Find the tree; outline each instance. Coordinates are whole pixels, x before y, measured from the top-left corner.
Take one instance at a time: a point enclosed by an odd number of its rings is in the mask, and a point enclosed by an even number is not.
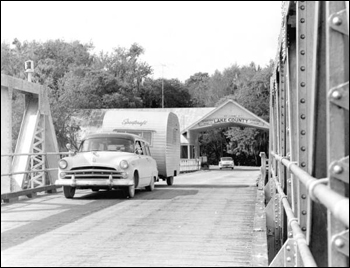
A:
[[[144,107],[151,108],[158,108],[162,106],[162,81],[164,84],[164,107],[168,108],[179,107],[192,107],[191,97],[186,87],[177,79],[158,79],[154,80],[150,79],[147,79],[144,84],[144,86],[141,95],[144,105]]]
[[[185,86],[188,90],[188,91],[191,96],[192,102],[194,107],[204,107],[209,97],[209,81],[210,79],[208,73],[200,73],[200,72],[193,75],[188,79],[185,82]]]
[[[227,140],[225,134],[225,129],[213,129],[199,135],[199,142],[201,150],[200,154],[202,155],[206,155],[208,158],[208,164],[218,164],[220,157],[221,157],[225,154],[227,154],[226,146]]]

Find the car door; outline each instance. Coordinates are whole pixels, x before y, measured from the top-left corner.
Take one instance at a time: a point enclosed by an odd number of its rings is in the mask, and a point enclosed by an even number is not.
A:
[[[145,150],[148,163],[148,169],[149,167],[148,173],[148,177],[149,181],[147,181],[147,185],[149,184],[150,180],[150,178],[153,178],[153,176],[156,172],[157,167],[156,163],[154,159],[151,155],[149,145],[145,143]]]
[[[138,160],[137,161],[137,168],[139,175],[139,184],[138,184],[140,187],[145,186],[149,171],[148,162],[145,154],[145,150],[143,144],[142,145],[143,142],[139,140],[138,139],[135,143],[135,151],[137,155]]]

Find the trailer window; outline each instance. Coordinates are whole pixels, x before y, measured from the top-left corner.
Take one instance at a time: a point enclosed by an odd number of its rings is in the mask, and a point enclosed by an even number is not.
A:
[[[152,145],[152,132],[142,132],[142,136],[148,143]]]

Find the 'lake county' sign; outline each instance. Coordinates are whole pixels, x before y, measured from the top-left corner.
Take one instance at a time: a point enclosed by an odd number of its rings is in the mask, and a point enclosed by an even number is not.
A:
[[[211,126],[216,124],[235,123],[246,124],[260,126],[264,126],[264,123],[263,123],[257,119],[246,118],[237,116],[226,116],[228,117],[214,118],[210,119],[206,119],[198,123],[198,126],[202,127],[203,126]]]

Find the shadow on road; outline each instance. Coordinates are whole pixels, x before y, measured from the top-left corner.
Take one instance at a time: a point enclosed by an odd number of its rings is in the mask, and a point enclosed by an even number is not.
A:
[[[229,184],[178,184],[170,186],[164,185],[156,185],[157,188],[232,188],[251,187],[255,187],[256,185],[251,183],[249,184],[233,184],[235,185]]]
[[[142,200],[153,200],[168,200],[183,196],[196,195],[198,190],[175,189],[164,189],[151,192],[144,190],[137,190],[133,199],[126,199],[124,193],[120,190],[94,192],[79,196],[79,190],[76,197],[70,200],[65,199],[62,192],[50,196],[54,197],[46,204],[39,198],[22,201],[21,203],[29,203],[26,207],[21,210],[17,209],[0,212],[2,215],[14,213],[41,213],[50,210],[51,212],[60,211],[55,214],[39,220],[29,220],[27,224],[2,232],[1,237],[1,251],[18,245],[38,236],[79,220],[87,216],[112,206],[117,206],[124,202],[129,202],[132,207],[133,201]],[[82,205],[78,200],[89,200],[93,201]],[[54,203],[52,199],[57,199]],[[76,199],[77,204],[73,204]],[[51,208],[54,204],[55,208]]]

